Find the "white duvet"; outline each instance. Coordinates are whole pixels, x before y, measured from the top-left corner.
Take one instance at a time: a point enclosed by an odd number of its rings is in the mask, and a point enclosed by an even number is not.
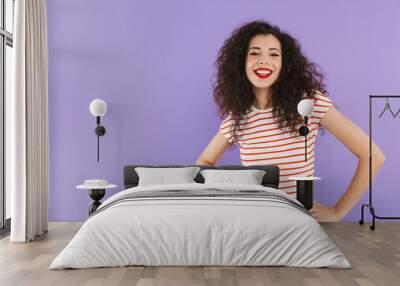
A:
[[[280,195],[297,202],[279,190],[262,186],[223,184],[193,184],[162,185],[137,187],[125,190],[107,199],[98,209],[104,208],[85,222],[72,240],[50,265],[50,269],[103,267],[135,265],[158,266],[271,266],[316,267],[351,268],[350,264],[316,221],[309,215],[290,205],[256,198],[234,198],[192,197],[158,198],[124,201],[112,204],[116,200],[133,192],[180,190],[196,190],[200,191],[211,188],[230,191],[260,190]]]

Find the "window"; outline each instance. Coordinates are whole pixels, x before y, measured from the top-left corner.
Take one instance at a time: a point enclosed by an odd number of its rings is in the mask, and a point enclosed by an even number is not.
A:
[[[10,194],[6,193],[5,182],[5,170],[4,166],[5,148],[5,102],[6,94],[11,93],[11,70],[13,63],[13,55],[12,50],[13,44],[14,0],[0,0],[0,227],[2,230],[1,235],[6,226],[9,227],[9,220],[11,216],[10,207]]]

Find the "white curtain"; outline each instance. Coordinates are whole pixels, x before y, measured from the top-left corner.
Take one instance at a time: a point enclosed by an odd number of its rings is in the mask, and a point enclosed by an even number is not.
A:
[[[6,187],[10,187],[11,197],[11,242],[26,242],[30,241],[46,232],[48,228],[48,90],[47,35],[45,0],[16,0],[14,10],[14,52],[13,91],[6,101]]]

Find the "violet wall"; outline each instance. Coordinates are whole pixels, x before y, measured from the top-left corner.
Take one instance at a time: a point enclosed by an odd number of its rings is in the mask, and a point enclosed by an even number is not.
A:
[[[49,221],[84,221],[87,217],[87,206],[91,203],[86,192],[74,188],[86,178],[103,178],[122,186],[122,169],[125,164],[141,163],[152,164],[193,164],[217,130],[220,122],[212,97],[211,81],[215,72],[214,65],[218,50],[234,28],[250,20],[263,19],[279,26],[299,40],[307,57],[319,64],[327,76],[329,93],[342,113],[368,133],[368,94],[400,94],[400,2],[371,0],[303,1],[193,1],[175,0],[163,1],[47,0],[49,59],[50,178],[49,203]],[[375,181],[375,205],[379,215],[400,215],[400,195],[396,179],[399,167],[400,118],[376,118],[385,103],[381,99],[374,103],[374,139],[385,152],[387,161]],[[357,158],[330,134],[319,135],[316,156],[316,175],[323,177],[322,181],[316,183],[316,200],[329,205],[334,204],[350,183],[358,162]],[[101,140],[101,163],[96,162],[95,120],[89,112],[89,103],[96,98],[103,98],[110,108],[102,121],[108,132]],[[225,155],[219,164],[241,164],[237,148]],[[358,206],[344,219],[359,220]],[[391,102],[396,112],[400,107],[400,100]]]

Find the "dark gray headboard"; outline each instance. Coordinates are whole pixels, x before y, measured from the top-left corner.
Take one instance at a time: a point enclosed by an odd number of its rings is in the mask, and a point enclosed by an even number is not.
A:
[[[268,187],[277,188],[279,183],[279,167],[276,165],[255,165],[251,166],[231,165],[212,167],[214,166],[206,166],[196,165],[202,169],[214,169],[237,170],[254,169],[267,171],[262,180],[262,185]],[[124,167],[124,189],[135,187],[138,185],[139,178],[137,174],[134,169],[137,167],[150,167],[154,168],[159,167],[167,168],[180,167],[187,167],[189,166],[177,165],[161,165],[157,166],[151,165],[128,165]],[[204,179],[200,173],[193,179],[198,183],[204,183]],[[190,166],[196,166],[195,164]]]

